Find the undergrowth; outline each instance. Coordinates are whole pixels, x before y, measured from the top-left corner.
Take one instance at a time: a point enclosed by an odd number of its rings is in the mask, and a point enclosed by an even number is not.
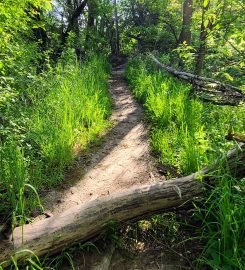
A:
[[[163,71],[159,71],[146,57],[139,56],[129,61],[126,76],[134,95],[144,106],[147,119],[152,126],[151,131],[151,140],[152,150],[157,153],[160,163],[176,169],[179,174],[188,175],[210,164],[234,146],[234,142],[226,141],[225,136],[229,131],[244,132],[245,115],[244,107],[219,106],[201,102],[196,98],[191,97],[191,86],[172,77]],[[244,254],[244,232],[245,224],[244,217],[245,211],[243,198],[244,194],[245,183],[232,178],[227,171],[220,170],[216,175],[218,179],[217,184],[203,206],[196,206],[195,216],[202,224],[198,237],[207,243],[199,262],[199,267],[204,264],[213,269],[245,269]],[[171,169],[166,177],[171,178]]]
[[[244,107],[239,107],[217,106],[201,102],[197,99],[190,98],[189,93],[191,89],[190,85],[183,83],[161,71],[156,70],[147,59],[142,59],[139,58],[131,60],[126,75],[133,92],[137,99],[144,104],[146,115],[152,125],[151,142],[153,150],[159,154],[160,163],[177,166],[180,173],[187,174],[194,172],[205,165],[212,163],[220,154],[226,152],[234,143],[228,142],[225,137],[229,130],[234,130],[237,132],[242,132],[244,125]]]
[[[76,155],[76,149],[85,149],[91,142],[95,141],[108,125],[107,118],[111,111],[111,101],[107,90],[108,64],[104,58],[91,55],[90,59],[81,64],[59,63],[56,68],[36,77],[26,90],[19,91],[19,95],[2,104],[1,109],[3,113],[1,117],[0,152],[0,217],[13,218],[14,223],[25,223],[31,209],[37,207],[40,203],[37,192],[44,187],[48,188],[59,184],[63,179],[65,169],[72,164]]]

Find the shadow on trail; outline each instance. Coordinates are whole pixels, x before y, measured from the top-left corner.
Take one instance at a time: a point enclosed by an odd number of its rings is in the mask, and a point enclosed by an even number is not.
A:
[[[130,95],[127,89],[127,84],[123,77],[123,68],[115,68],[113,71],[109,81],[110,85],[110,90],[113,101],[113,112],[111,118],[116,124],[104,135],[99,140],[100,144],[96,146],[92,143],[85,151],[81,151],[77,157],[72,168],[66,171],[65,178],[59,186],[47,192],[43,192],[42,200],[45,206],[45,198],[48,192],[55,192],[55,196],[54,200],[49,200],[48,205],[48,209],[55,209],[55,207],[59,207],[59,203],[61,203],[66,191],[80,181],[82,182],[84,177],[109,155],[133,129],[142,124],[143,116],[143,110]],[[140,135],[140,139],[147,140],[145,132]]]

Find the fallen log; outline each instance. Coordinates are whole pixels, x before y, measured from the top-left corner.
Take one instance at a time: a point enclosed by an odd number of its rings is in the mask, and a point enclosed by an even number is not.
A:
[[[242,90],[236,87],[226,84],[220,82],[213,79],[195,75],[191,73],[179,71],[173,68],[162,63],[151,54],[149,55],[151,60],[159,67],[167,71],[176,77],[180,79],[185,80],[192,84],[195,90],[195,94],[200,98],[206,101],[219,105],[227,105],[236,106],[240,104],[245,102],[245,95]]]
[[[12,239],[1,241],[0,246],[0,262],[2,267],[8,266],[11,262],[11,255],[15,260],[22,261],[31,256],[30,250],[36,255],[41,256],[45,254],[52,255],[73,244],[77,241],[86,241],[96,236],[103,230],[106,223],[110,220],[115,220],[119,222],[123,222],[161,211],[167,211],[184,205],[203,193],[205,179],[210,179],[210,175],[215,175],[218,160],[211,168],[206,168],[198,172],[188,176],[176,179],[166,181],[155,184],[132,188],[125,192],[114,194],[105,198],[100,198],[72,208],[59,215],[55,216],[30,224],[15,229],[12,235]],[[229,168],[232,173],[242,178],[245,174],[245,157],[244,148],[245,144],[242,144],[229,151],[225,158],[222,159],[223,165]]]

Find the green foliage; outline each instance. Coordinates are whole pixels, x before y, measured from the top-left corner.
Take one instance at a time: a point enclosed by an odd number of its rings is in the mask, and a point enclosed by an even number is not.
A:
[[[193,1],[193,7],[190,25],[183,25],[184,1],[167,1],[163,0],[155,1],[145,1],[132,0],[128,1],[121,1],[120,11],[123,15],[123,20],[120,26],[122,52],[128,54],[138,52],[156,51],[171,54],[171,66],[175,65],[179,68],[191,71],[195,70],[195,65],[199,61],[198,56],[199,49],[202,44],[205,48],[203,53],[204,59],[203,71],[207,77],[214,77],[226,82],[234,84],[243,87],[242,74],[244,66],[244,46],[243,23],[243,12],[244,6],[241,0],[231,1],[232,0],[212,1]],[[181,30],[187,27],[191,31],[191,39],[189,45],[180,43]]]
[[[183,64],[186,70],[193,70],[194,67],[193,66],[195,61],[196,51],[193,47],[189,45],[185,42],[181,44],[177,47],[177,48],[173,50],[173,53],[177,52],[178,57]]]
[[[33,37],[33,29],[41,27],[44,27],[44,22],[35,18],[38,14],[38,10],[42,9],[45,10],[50,9],[50,0],[31,0],[27,1],[23,0],[17,1],[5,0],[0,2],[0,51],[1,55],[0,66],[0,74],[4,76],[8,76],[9,70],[14,71],[18,66],[18,70],[15,72],[20,72],[24,70],[23,66],[21,66],[23,60],[25,63],[29,57],[30,53],[30,48],[36,45],[33,43],[27,42],[26,37]]]
[[[140,59],[131,60],[127,73],[127,77],[135,95],[140,101],[144,103],[148,117],[153,124],[152,137],[152,148],[161,155],[159,157],[161,162],[177,166],[181,173],[188,174],[210,163],[231,146],[231,142],[226,142],[224,138],[230,127],[237,131],[242,131],[244,120],[244,108],[239,108],[219,107],[208,104],[203,105],[200,101],[189,98],[190,86],[182,83],[162,72],[155,71],[149,63],[145,64]]]
[[[203,105],[201,102],[189,98],[189,93],[190,87],[170,77],[162,72],[149,72],[152,67],[147,68],[140,60],[132,60],[127,71],[127,76],[137,98],[144,102],[147,114],[153,123],[154,129],[152,133],[153,138],[153,148],[162,154],[163,161],[169,163],[173,157],[175,162],[184,173],[189,173],[206,164],[208,160],[212,161],[214,157],[214,151],[216,158],[222,151],[226,151],[230,144],[229,142],[225,142],[224,136],[231,127],[238,131],[242,131],[244,118],[243,114],[244,110],[241,108],[233,108],[231,112],[228,107],[219,107],[208,104]],[[198,157],[198,163],[194,165],[192,170],[184,170],[189,166],[185,164],[185,160],[192,160],[186,157],[187,154],[189,158],[193,155],[193,161],[197,159],[194,157]],[[167,150],[171,149],[177,153],[173,154],[168,162]],[[167,133],[172,134],[171,139],[167,142]],[[163,147],[160,146],[163,142]]]
[[[35,199],[37,195],[32,186],[38,190],[43,187],[58,185],[63,178],[65,168],[73,163],[76,153],[75,148],[84,149],[88,147],[89,143],[95,141],[101,133],[108,125],[107,118],[111,110],[111,101],[107,91],[108,67],[105,58],[93,56],[81,65],[67,65],[63,67],[60,63],[53,73],[40,75],[25,93],[28,93],[29,107],[20,101],[12,101],[12,108],[4,107],[5,111],[1,137],[2,143],[0,149],[1,157],[0,194],[1,216],[10,211],[21,220],[28,215],[29,209],[38,206],[39,201]],[[18,110],[22,113],[17,115]],[[19,100],[23,96],[19,95]]]
[[[107,76],[108,68],[104,59],[92,56],[89,61],[85,61],[86,56],[98,52],[108,55],[113,48],[115,41],[113,14],[113,4],[109,1],[88,1],[94,6],[74,21],[66,39],[64,34],[76,8],[76,1],[55,1],[51,7],[51,0],[0,0],[0,162],[1,166],[0,179],[0,218],[10,212],[14,223],[26,223],[29,208],[40,206],[37,191],[43,187],[57,185],[62,180],[65,168],[71,164],[76,156],[76,148],[86,148],[90,142],[95,141],[108,124],[106,120],[111,110],[111,103],[107,91]],[[242,0],[203,1],[194,1],[194,8],[191,26],[192,38],[191,45],[177,43],[182,26],[182,1],[150,0],[118,1],[120,43],[122,53],[129,54],[136,51],[149,51],[156,50],[169,53],[161,58],[166,63],[190,70],[194,68],[198,49],[201,43],[200,32],[202,22],[207,35],[205,41],[206,48],[204,72],[207,76],[217,78],[244,88],[243,70],[244,66],[244,48],[243,19],[244,5]],[[244,131],[244,108],[218,107],[202,103],[198,100],[189,99],[190,87],[157,70],[146,60],[131,60],[127,72],[127,76],[136,96],[145,106],[147,117],[152,124],[151,139],[152,148],[159,154],[160,162],[176,167],[179,173],[188,174],[208,164],[233,145],[223,138],[228,130]],[[214,252],[215,258],[210,267],[227,268],[229,257],[236,258],[229,263],[241,268],[240,252],[232,252],[240,247],[238,237],[243,237],[233,226],[240,228],[237,202],[232,193],[234,188],[227,185],[228,176],[223,184],[225,188],[214,192],[211,200],[220,214],[215,221],[221,227],[208,228],[211,217],[209,213],[205,222],[207,230],[215,232],[219,229],[220,249],[215,245],[216,254],[209,246],[206,250],[206,258]],[[234,231],[230,252],[226,244],[222,242],[227,234],[222,231],[228,231],[230,236]],[[230,228],[222,211],[227,207],[228,218],[234,221]],[[39,263],[35,257],[30,263],[32,269],[39,269]],[[85,26],[90,13],[93,19],[92,26]],[[216,236],[210,236],[210,247],[215,240]],[[83,65],[75,64],[78,58],[84,61]],[[65,254],[66,260],[71,261],[70,255]],[[228,194],[228,198],[223,199],[223,193]]]
[[[171,1],[171,4],[165,0],[152,1],[146,0],[139,1],[137,0],[132,0],[128,1],[121,1],[120,10],[124,17],[122,24],[120,24],[121,42],[122,46],[121,47],[122,52],[128,54],[138,51],[142,52],[155,50],[164,51],[169,51],[176,46],[177,33],[181,26],[181,4],[179,0]]]
[[[97,136],[106,126],[106,119],[110,112],[110,101],[107,92],[107,77],[105,60],[99,58],[93,57],[90,61],[82,67],[76,66],[68,66],[63,69],[60,65],[57,69],[55,77],[51,79],[48,86],[50,90],[45,97],[45,102],[39,97],[27,136],[30,140],[34,141],[40,151],[40,155],[45,162],[45,166],[47,166],[47,173],[51,167],[53,171],[59,175],[67,165],[71,163],[74,158],[74,149],[75,145],[87,146],[89,142],[95,140]]]
[[[230,176],[227,172],[221,170],[219,173],[220,174],[218,186],[211,194],[202,209],[199,209],[199,218],[203,220],[203,225],[204,233],[203,237],[207,239],[207,244],[200,259],[200,264],[207,264],[213,269],[244,269],[245,265],[244,240],[245,235],[244,222],[245,208],[243,207],[245,203],[244,199],[245,185],[244,178],[242,181],[238,181]]]

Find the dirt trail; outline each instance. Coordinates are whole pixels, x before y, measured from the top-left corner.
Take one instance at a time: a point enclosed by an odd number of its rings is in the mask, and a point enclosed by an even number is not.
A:
[[[124,68],[122,66],[113,70],[109,83],[114,106],[114,110],[110,120],[114,122],[114,126],[107,136],[105,141],[101,147],[93,154],[88,166],[83,164],[83,159],[80,160],[76,170],[78,170],[78,181],[72,181],[69,187],[69,178],[66,182],[64,191],[54,190],[49,192],[43,199],[44,207],[53,214],[60,213],[71,207],[94,199],[101,196],[109,196],[113,193],[122,191],[136,185],[151,183],[159,179],[156,172],[153,160],[150,154],[148,138],[148,131],[143,122],[143,112],[141,107],[137,104],[133,98],[123,77]]]
[[[133,186],[151,183],[161,180],[162,177],[158,174],[154,161],[150,154],[148,130],[143,121],[143,111],[133,98],[124,79],[123,74],[124,68],[122,67],[114,70],[109,81],[111,94],[114,106],[113,113],[110,120],[114,123],[113,129],[104,137],[106,138],[103,144],[91,154],[91,158],[82,156],[75,167],[73,172],[69,172],[60,190],[53,190],[47,193],[42,199],[46,211],[54,215],[62,212],[73,206],[87,202],[101,196],[109,196],[114,193],[120,192]],[[190,269],[180,265],[186,266],[182,257],[160,248],[155,250],[143,250],[137,255],[128,254],[117,248],[107,259],[107,250],[102,247],[98,247],[100,251],[94,250],[87,252],[84,250],[77,250],[73,257],[73,261],[75,269],[94,270],[109,269],[113,270],[160,269],[171,270],[176,269]],[[64,270],[71,269],[70,265],[63,264],[59,269]]]

